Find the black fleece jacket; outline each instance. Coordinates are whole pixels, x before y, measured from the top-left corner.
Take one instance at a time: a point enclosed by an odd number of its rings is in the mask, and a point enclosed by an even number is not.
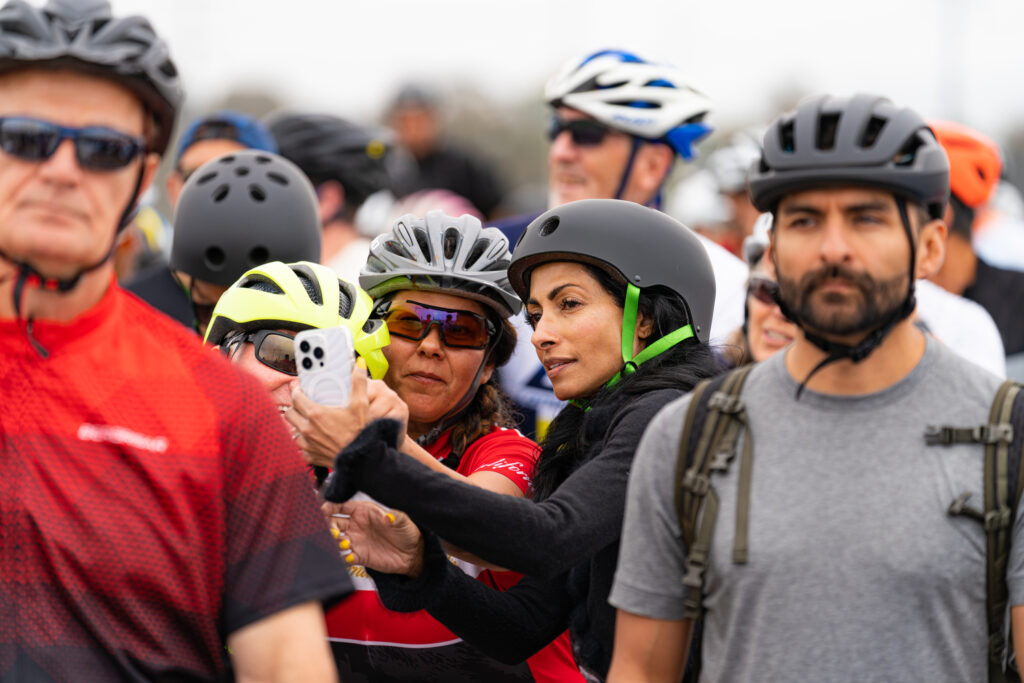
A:
[[[344,500],[360,489],[384,504],[403,510],[422,528],[428,529],[452,544],[497,565],[525,574],[524,580],[506,592],[498,592],[469,577],[446,561],[436,537],[428,533],[424,573],[416,580],[373,573],[384,605],[401,612],[425,609],[459,636],[502,662],[519,662],[545,646],[569,625],[577,662],[603,678],[609,668],[614,632],[614,610],[607,602],[616,566],[629,470],[641,435],[657,411],[684,392],[666,388],[635,397],[623,405],[592,410],[585,416],[584,429],[598,435],[582,463],[546,500],[539,502],[496,494],[437,473],[393,449],[399,438],[397,422],[381,420],[372,424],[338,456],[335,472],[326,489],[327,500]]]

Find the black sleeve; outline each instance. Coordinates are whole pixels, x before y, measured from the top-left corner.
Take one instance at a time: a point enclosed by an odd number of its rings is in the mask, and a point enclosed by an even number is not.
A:
[[[491,657],[507,664],[522,662],[556,639],[568,626],[572,605],[565,587],[565,575],[545,580],[526,577],[504,592],[496,590],[469,576],[449,562],[436,536],[425,530],[425,552],[423,573],[416,579],[370,571],[382,602],[390,610],[405,612],[423,609],[457,635]]]
[[[338,456],[335,475],[326,493],[328,500],[344,500],[360,489],[382,503],[405,511],[419,524],[430,529],[450,543],[490,562],[524,574],[545,578],[556,577],[618,539],[622,526],[628,473],[642,432],[659,409],[682,393],[674,390],[661,390],[641,396],[619,412],[609,425],[606,439],[599,453],[574,472],[549,499],[539,502],[493,493],[435,472],[394,449],[396,425],[373,423]]]

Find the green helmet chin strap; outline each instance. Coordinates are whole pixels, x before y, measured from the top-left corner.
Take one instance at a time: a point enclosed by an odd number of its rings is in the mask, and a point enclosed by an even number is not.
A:
[[[636,370],[638,366],[668,350],[679,343],[694,336],[692,325],[688,324],[660,338],[640,351],[637,355],[633,357],[633,347],[636,329],[640,289],[631,283],[627,283],[627,288],[623,316],[621,351],[624,364],[622,370],[613,377],[605,386],[610,387],[618,383],[623,375],[630,374]]]
[[[633,352],[633,345],[635,337],[640,289],[631,283],[627,283],[627,288],[623,312],[623,319],[621,349],[624,366],[605,386],[611,388],[625,376],[634,372],[638,366],[668,350],[679,343],[694,336],[692,325],[687,324],[660,338],[647,346],[634,357]],[[588,401],[573,399],[570,403],[589,411]]]

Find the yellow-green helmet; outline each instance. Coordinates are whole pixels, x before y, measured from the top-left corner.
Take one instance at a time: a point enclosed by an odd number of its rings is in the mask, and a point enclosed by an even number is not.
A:
[[[364,359],[372,377],[379,380],[387,372],[388,364],[381,349],[389,343],[388,330],[381,320],[370,320],[373,303],[368,294],[359,287],[342,279],[329,267],[305,261],[288,264],[276,261],[249,270],[222,295],[215,308],[205,338],[206,343],[220,345],[232,332],[250,332],[262,329],[286,329],[298,331],[307,329],[346,326],[352,333],[356,352]]]

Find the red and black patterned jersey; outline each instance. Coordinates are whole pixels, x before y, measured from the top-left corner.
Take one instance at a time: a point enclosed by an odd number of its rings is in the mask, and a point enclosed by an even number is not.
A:
[[[230,633],[291,606],[314,600],[333,603],[352,589],[321,515],[298,452],[264,391],[179,324],[154,311],[113,284],[97,305],[69,323],[35,321],[33,335],[50,354],[45,359],[30,345],[23,322],[0,320],[0,681],[132,680],[216,681],[226,674],[225,641]]]

